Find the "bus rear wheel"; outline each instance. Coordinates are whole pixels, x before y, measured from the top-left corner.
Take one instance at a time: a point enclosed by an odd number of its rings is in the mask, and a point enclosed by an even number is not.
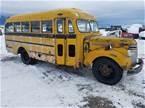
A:
[[[35,64],[36,63],[36,59],[29,57],[28,52],[27,54],[26,50],[22,49],[24,50],[21,50],[20,54],[22,62],[25,64],[29,65],[30,64]]]
[[[113,60],[106,58],[100,58],[96,60],[95,60],[92,67],[92,71],[95,77],[98,81],[108,85],[114,85],[118,83],[121,79],[123,75],[123,70],[119,67],[117,63],[116,64]]]

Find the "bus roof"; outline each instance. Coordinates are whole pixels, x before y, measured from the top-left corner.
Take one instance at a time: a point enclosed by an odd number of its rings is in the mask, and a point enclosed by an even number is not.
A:
[[[57,18],[67,17],[71,18],[80,19],[84,19],[93,20],[97,19],[95,17],[91,15],[86,12],[83,11],[79,9],[73,8],[68,8],[64,9],[57,9],[49,11],[43,12],[38,12],[34,13],[24,14],[13,16],[9,18],[8,18],[6,22],[17,22],[30,21],[34,21],[45,20]]]

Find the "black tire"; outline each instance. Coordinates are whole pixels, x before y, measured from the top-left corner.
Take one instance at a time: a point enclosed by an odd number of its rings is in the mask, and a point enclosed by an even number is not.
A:
[[[27,51],[23,49],[22,51],[21,49],[20,56],[21,54],[21,59],[23,63],[28,65],[31,64],[35,64],[36,63],[36,59],[30,58],[27,52],[25,52]]]
[[[119,67],[117,63],[116,64],[113,60],[106,58],[98,58],[100,59],[96,59],[93,64],[92,69],[92,71],[95,77],[99,82],[109,85],[114,85],[118,83],[121,79],[123,75],[123,70]]]

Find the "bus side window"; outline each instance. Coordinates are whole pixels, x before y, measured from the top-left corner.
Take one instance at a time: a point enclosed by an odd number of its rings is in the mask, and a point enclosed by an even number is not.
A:
[[[14,27],[13,23],[7,23],[5,27],[5,31],[6,33],[13,32],[14,32]]]
[[[29,22],[22,22],[21,26],[22,28],[22,32],[29,32]]]
[[[71,20],[68,20],[68,32],[70,33],[74,33],[73,25]]]
[[[64,20],[62,19],[58,19],[57,22],[57,32],[59,33],[63,33],[63,24]]]
[[[14,23],[14,31],[17,32],[21,32],[21,26],[20,22],[16,22],[18,23]]]
[[[52,33],[52,20],[48,21],[42,21],[42,32],[43,32],[46,33],[44,32]]]
[[[33,21],[35,22],[31,22],[31,31],[34,32],[40,32],[40,22],[38,21]]]

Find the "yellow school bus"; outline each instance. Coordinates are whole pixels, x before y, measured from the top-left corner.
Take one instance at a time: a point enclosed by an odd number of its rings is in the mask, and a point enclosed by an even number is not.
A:
[[[103,83],[111,85],[115,84],[121,80],[123,73],[127,72],[128,74],[132,74],[140,72],[142,68],[142,64],[143,64],[142,60],[137,58],[137,45],[136,41],[132,39],[107,37],[104,37],[99,33],[98,26],[95,16],[91,15],[88,13],[78,9],[72,8],[67,9],[59,9],[43,12],[34,13],[18,15],[10,17],[6,20],[5,29],[5,33],[6,47],[9,52],[16,54],[20,54],[23,63],[28,64],[34,64],[38,60],[46,61],[54,64],[59,65],[70,66],[76,69],[91,67],[93,73],[97,80]]]

